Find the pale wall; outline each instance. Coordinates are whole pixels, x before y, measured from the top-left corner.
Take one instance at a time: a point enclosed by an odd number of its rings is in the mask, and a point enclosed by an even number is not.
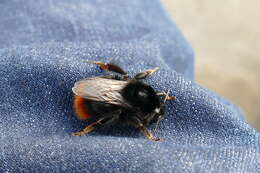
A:
[[[246,120],[260,131],[260,21],[260,0],[254,0],[247,1],[237,0],[162,0],[165,6],[180,28],[186,37],[191,42],[196,54],[196,81],[202,85],[216,92],[240,106],[246,114]]]

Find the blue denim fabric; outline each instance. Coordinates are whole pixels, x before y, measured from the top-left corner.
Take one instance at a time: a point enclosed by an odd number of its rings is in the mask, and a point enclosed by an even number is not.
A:
[[[221,172],[259,172],[260,155],[259,150],[259,134],[243,120],[243,115],[238,108],[221,97],[193,82],[194,76],[194,61],[192,49],[161,6],[160,2],[156,0],[135,0],[127,1],[113,0],[109,1],[101,0],[97,1],[87,0],[72,1],[66,0],[44,0],[40,1],[30,0],[1,0],[0,5],[0,94],[0,172]],[[107,74],[92,64],[87,64],[86,60],[110,61],[110,57],[132,75],[143,70],[159,66],[160,70],[155,74],[145,81],[159,91],[171,90],[170,94],[176,96],[178,100],[170,102],[167,106],[166,118],[161,122],[156,136],[165,139],[161,142],[153,142],[148,140],[137,130],[131,127],[126,128],[119,125],[106,129],[98,130],[81,137],[72,137],[69,133],[81,130],[88,124],[79,120],[74,116],[72,108],[72,93],[71,89],[75,81],[92,76]],[[153,131],[156,127],[152,124],[149,128]]]

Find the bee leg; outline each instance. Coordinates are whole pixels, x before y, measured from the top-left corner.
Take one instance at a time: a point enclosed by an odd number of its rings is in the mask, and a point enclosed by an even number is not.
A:
[[[162,140],[159,138],[155,138],[153,135],[144,125],[137,117],[134,117],[133,121],[132,119],[132,124],[136,127],[138,128],[144,133],[145,137],[153,141],[158,141]]]
[[[156,96],[161,96],[165,97],[164,100],[165,101],[172,100],[176,100],[176,97],[175,96],[171,96],[167,95],[169,94],[169,89],[167,93],[165,92],[159,92],[155,93],[158,95]]]
[[[162,139],[158,138],[155,138],[153,135],[143,124],[139,124],[139,128],[144,134],[147,138],[153,141],[159,141]]]
[[[140,79],[144,79],[149,76],[151,75],[158,70],[159,70],[159,67],[157,67],[153,69],[149,69],[147,70],[136,74],[134,78],[140,80]]]
[[[119,114],[115,114],[113,115],[112,115],[101,118],[97,121],[91,124],[82,130],[78,132],[72,133],[72,136],[81,136],[90,132],[96,129],[97,129],[111,125],[116,122],[119,118]]]
[[[122,68],[117,65],[110,63],[106,63],[98,61],[88,61],[88,63],[94,64],[98,65],[101,69],[108,71],[110,71],[118,73],[125,76],[129,76],[127,74],[127,72],[125,72]]]
[[[91,124],[85,128],[81,131],[72,133],[72,136],[81,136],[90,132],[97,128],[97,127],[99,123],[97,122],[95,122]]]
[[[99,76],[99,77],[107,79],[121,80],[126,80],[130,77],[127,75],[120,75],[122,76],[116,75],[112,75],[114,76],[110,75],[108,76]]]

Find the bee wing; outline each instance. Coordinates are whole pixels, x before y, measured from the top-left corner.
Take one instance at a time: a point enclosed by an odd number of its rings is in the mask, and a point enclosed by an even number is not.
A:
[[[118,80],[108,79],[100,77],[95,77],[93,78],[89,78],[76,82],[73,87],[72,90],[74,94],[84,98],[87,99],[100,102],[106,103],[123,106],[126,107],[131,107],[126,103],[124,102],[123,97],[122,97],[120,92],[124,87],[127,83],[126,81],[122,81]]]

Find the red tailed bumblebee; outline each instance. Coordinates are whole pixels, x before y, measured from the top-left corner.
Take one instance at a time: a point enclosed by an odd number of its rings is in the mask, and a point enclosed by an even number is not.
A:
[[[158,67],[135,74],[134,78],[130,78],[126,72],[123,69],[116,65],[97,61],[90,61],[89,63],[98,65],[101,69],[118,73],[118,75],[99,76],[97,77],[87,78],[76,82],[72,90],[75,95],[74,100],[74,111],[79,119],[84,120],[91,118],[93,119],[97,119],[97,121],[91,124],[81,131],[71,134],[74,136],[80,136],[90,132],[96,129],[110,126],[116,123],[120,123],[133,126],[140,129],[148,139],[155,141],[159,141],[159,138],[155,138],[152,134],[146,127],[148,125],[152,123],[157,123],[164,117],[165,109],[165,102],[168,100],[174,100],[175,96],[169,96],[168,93],[162,92],[155,92],[153,88],[140,80],[144,79],[151,75],[159,69]],[[161,100],[160,97],[164,97],[164,100]]]

